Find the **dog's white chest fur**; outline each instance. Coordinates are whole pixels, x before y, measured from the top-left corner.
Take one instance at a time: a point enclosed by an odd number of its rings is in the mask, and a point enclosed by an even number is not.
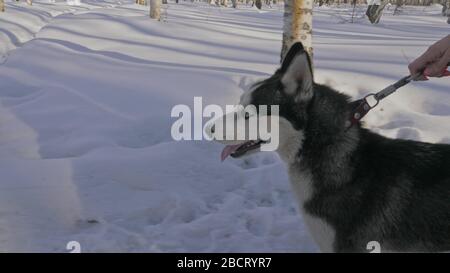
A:
[[[283,161],[287,164],[290,178],[291,186],[297,198],[299,208],[302,214],[305,223],[310,233],[322,252],[333,252],[333,246],[335,238],[335,230],[327,223],[323,220],[308,213],[304,209],[304,204],[311,199],[314,194],[312,184],[312,176],[308,170],[302,170],[297,155],[303,144],[304,136],[302,131],[295,130],[292,126],[290,122],[280,116],[279,124],[280,126],[280,144],[277,151]]]
[[[289,168],[289,175],[292,187],[297,199],[300,211],[301,211],[304,221],[310,233],[322,252],[333,252],[333,245],[335,238],[335,230],[327,223],[323,220],[310,214],[304,210],[304,204],[313,197],[312,178],[308,171],[302,171],[298,169],[298,166],[293,166]]]

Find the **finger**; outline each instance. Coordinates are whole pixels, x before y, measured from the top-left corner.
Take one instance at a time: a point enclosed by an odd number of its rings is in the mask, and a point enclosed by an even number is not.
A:
[[[428,49],[427,51],[420,56],[411,63],[410,63],[408,67],[411,73],[411,75],[414,75],[422,71],[426,66],[430,57],[430,53]]]
[[[426,62],[423,61],[423,59],[419,58],[417,59],[408,65],[408,69],[409,69],[411,75],[414,75],[420,73],[426,66]]]
[[[435,68],[429,68],[427,67],[424,72],[424,76],[429,77],[442,77],[444,74],[446,70],[442,69],[438,70]]]
[[[424,71],[424,75],[432,77],[441,77],[447,69],[447,61],[443,58],[442,57],[439,61],[427,66],[425,70]]]
[[[434,68],[431,66],[429,67],[428,67],[424,70],[423,75],[427,77],[436,77],[440,75],[441,74],[438,74],[436,73]]]
[[[411,66],[411,65],[408,67],[410,71],[410,75],[414,76],[413,80],[416,81],[425,81],[429,79],[423,74],[423,73],[425,65],[423,67],[421,66]]]
[[[432,46],[428,48],[428,50],[415,60],[408,66],[411,75],[415,75],[419,73],[422,73],[427,66],[429,64],[434,62],[439,59],[442,55],[442,52],[439,51],[435,49],[436,48]]]
[[[414,81],[426,81],[430,79],[425,75],[424,76],[423,74],[419,76],[414,79]]]

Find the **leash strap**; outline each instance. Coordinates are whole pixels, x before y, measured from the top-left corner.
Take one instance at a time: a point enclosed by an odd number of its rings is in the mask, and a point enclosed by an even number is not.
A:
[[[387,97],[398,90],[400,88],[415,80],[420,77],[423,73],[417,73],[419,74],[406,76],[395,83],[385,88],[377,93],[373,93],[369,94],[362,99],[352,102],[351,105],[352,109],[350,117],[346,124],[347,130],[356,124],[374,108],[378,105],[380,101]],[[442,76],[450,76],[449,70],[448,72],[446,69]],[[450,66],[450,63],[447,65]]]

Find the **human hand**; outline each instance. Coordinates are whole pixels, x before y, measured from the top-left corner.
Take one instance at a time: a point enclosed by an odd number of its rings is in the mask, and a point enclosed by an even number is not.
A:
[[[408,67],[412,76],[419,74],[422,76],[416,79],[418,80],[427,80],[427,77],[437,77],[450,76],[450,71],[447,71],[447,67],[450,60],[450,35],[449,35],[429,47],[427,51],[418,58],[408,65]]]

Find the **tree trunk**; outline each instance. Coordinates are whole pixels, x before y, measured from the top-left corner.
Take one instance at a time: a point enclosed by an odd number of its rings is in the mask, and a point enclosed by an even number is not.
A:
[[[162,1],[160,0],[150,0],[150,18],[158,20],[160,20],[161,16],[161,7]]]
[[[443,0],[441,4],[443,5],[442,11],[442,15],[445,16],[447,16],[450,11],[450,0]]]
[[[366,12],[367,17],[368,15],[369,20],[372,24],[376,24],[379,23],[380,20],[384,9],[389,2],[388,0],[371,0],[373,1],[368,1],[368,8]]]
[[[446,5],[447,7],[446,12],[447,18],[448,16],[447,23],[450,24],[450,0],[447,0]]]
[[[377,9],[375,13],[375,22],[373,23],[378,24],[381,18],[383,12],[385,8],[389,2],[388,0],[381,0],[381,3]]]
[[[238,0],[231,0],[232,4],[233,9],[234,8],[237,8],[238,6]]]
[[[354,20],[356,9],[357,0],[352,0],[352,7],[353,5],[352,14],[351,23],[354,23]]]
[[[394,10],[393,15],[397,15],[399,13],[399,9],[402,5],[403,7],[404,2],[403,4],[403,0],[396,0],[396,6]]]
[[[366,15],[371,23],[373,23],[374,19],[373,18],[376,10],[378,6],[373,3],[376,1],[372,0],[368,0],[368,6],[366,11]]]
[[[4,0],[0,0],[0,12],[4,12],[5,11],[5,7]]]
[[[28,0],[26,1],[28,5],[32,5],[32,0]]]
[[[256,7],[260,10],[262,9],[262,0],[256,0],[254,3]]]
[[[313,56],[312,37],[312,18],[313,0],[285,0],[283,39],[282,43],[281,58],[282,62],[289,49],[292,44],[298,41],[302,42],[305,49],[311,57]]]

